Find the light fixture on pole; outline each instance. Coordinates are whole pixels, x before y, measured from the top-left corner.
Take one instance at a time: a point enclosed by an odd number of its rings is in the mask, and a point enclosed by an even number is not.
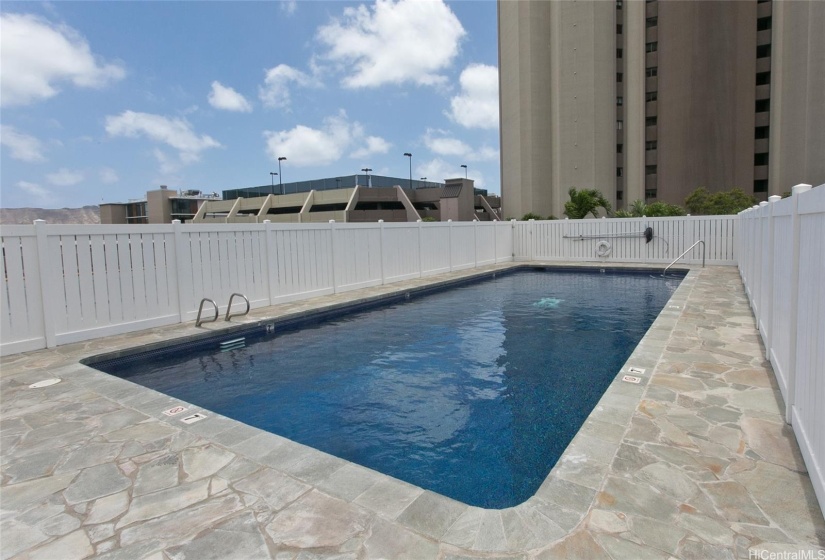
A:
[[[409,158],[409,187],[412,191],[412,177],[411,164],[412,154],[410,153],[403,153],[404,156]]]
[[[276,175],[280,175],[276,172],[270,172],[271,178],[271,194],[274,194],[274,178]]]
[[[460,165],[461,168],[464,168],[465,172],[465,179],[467,179],[467,174],[468,166],[464,164]]]
[[[281,156],[283,157],[278,157],[279,173],[279,178],[281,194],[284,194],[284,190],[281,171],[281,161],[283,161],[287,159],[288,158]]]
[[[367,183],[368,183],[367,187],[370,188],[371,188],[371,184],[370,173],[372,170],[371,168],[362,168],[361,170],[365,172],[367,177]]]

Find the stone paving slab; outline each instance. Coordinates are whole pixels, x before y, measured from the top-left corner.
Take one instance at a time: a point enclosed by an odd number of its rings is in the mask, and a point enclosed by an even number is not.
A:
[[[277,559],[332,558],[750,558],[764,552],[822,551],[825,546],[825,526],[792,431],[783,421],[783,405],[734,266],[691,270],[534,497],[511,509],[486,510],[466,505],[81,365],[79,359],[228,328],[217,323],[197,330],[189,323],[0,358],[0,560],[31,558],[113,558],[173,560],[212,558]],[[252,323],[329,306],[339,306],[471,276],[480,271],[463,271],[255,310],[235,323]],[[190,426],[161,412],[179,403],[208,417]],[[620,381],[630,366],[645,368],[638,386]],[[61,384],[30,390],[28,384],[50,377],[62,378]],[[483,268],[482,273],[511,268],[510,264]]]

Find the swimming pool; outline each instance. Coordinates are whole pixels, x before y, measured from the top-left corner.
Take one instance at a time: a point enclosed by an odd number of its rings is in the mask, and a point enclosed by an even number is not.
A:
[[[129,380],[472,505],[499,509],[523,502],[535,492],[676,287],[679,280],[663,279],[648,272],[518,271],[405,301],[335,317],[305,318],[301,324],[281,325],[271,335],[262,330],[132,356],[91,365]],[[226,341],[240,338],[244,341],[226,346]]]

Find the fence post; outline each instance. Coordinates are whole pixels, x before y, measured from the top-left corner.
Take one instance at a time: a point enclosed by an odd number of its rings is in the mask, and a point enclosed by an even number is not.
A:
[[[184,243],[181,220],[173,220],[172,222],[174,235],[176,287],[178,296],[178,302],[179,322],[186,322],[186,315],[184,299],[184,295],[188,293],[183,287],[192,285],[191,278],[187,281],[184,264],[184,254],[189,250]]]
[[[799,184],[792,187],[792,198],[793,202],[792,217],[792,251],[790,289],[789,348],[790,346],[787,380],[787,393],[785,403],[785,422],[792,425],[792,410],[795,400],[795,377],[797,358],[797,327],[799,304],[798,298],[799,292],[799,245],[800,231],[799,208],[799,194],[810,190],[812,186],[808,184]]]
[[[493,232],[494,259],[494,264],[498,264],[497,249],[497,224],[498,220],[494,219],[491,223],[492,224]]]
[[[767,251],[767,266],[763,265],[763,271],[767,269],[767,278],[763,278],[765,285],[765,300],[762,313],[764,319],[763,323],[762,335],[765,348],[765,356],[766,360],[770,361],[771,350],[773,335],[772,326],[774,294],[773,275],[775,243],[774,239],[775,229],[775,220],[774,216],[775,202],[781,200],[781,196],[773,195],[768,198],[769,209],[769,231],[768,233],[769,237]]]
[[[274,244],[271,220],[263,220],[265,237],[264,248],[265,252],[266,280],[268,302],[270,306],[273,305],[274,295],[274,288],[276,284],[276,279],[277,275],[276,271],[274,255],[273,254]]]
[[[530,250],[530,260],[533,261],[535,260],[535,220],[530,218],[529,223],[529,234],[530,240],[529,238]]]
[[[478,267],[478,220],[474,218],[473,222],[474,246],[474,269]]]
[[[417,219],[418,237],[418,259],[419,277],[423,277],[423,232],[422,234],[423,223],[421,219]]]
[[[384,220],[378,220],[379,228],[379,247],[380,259],[381,285],[383,285],[386,283],[385,278],[385,266],[384,259],[385,261],[384,244]]]
[[[329,221],[330,229],[329,227],[330,235],[330,255],[329,260],[333,289],[333,293],[338,293],[338,289],[335,266],[336,256],[336,223],[334,219]]]
[[[44,326],[44,336],[47,348],[56,347],[56,339],[54,315],[56,311],[53,295],[59,287],[56,281],[63,276],[62,269],[59,274],[49,266],[46,220],[34,220],[39,272],[39,278]]]
[[[452,219],[448,219],[448,243],[449,267],[451,273],[453,270],[452,245],[452,237],[453,239],[452,230],[453,226]]]

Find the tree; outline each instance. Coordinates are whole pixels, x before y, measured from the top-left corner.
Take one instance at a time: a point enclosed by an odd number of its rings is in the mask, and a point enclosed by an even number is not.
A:
[[[543,220],[542,216],[531,212],[524,214],[521,219],[523,221],[536,220]]]
[[[619,218],[644,217],[684,216],[686,212],[682,207],[659,201],[650,204],[646,204],[641,200],[636,200],[625,210],[619,210],[613,216]]]
[[[752,206],[756,203],[754,197],[747,194],[740,189],[736,188],[726,191],[711,193],[704,187],[699,187],[690,194],[685,200],[685,204],[691,214],[698,215],[728,215],[735,214]]]
[[[598,218],[597,209],[602,207],[609,216],[611,213],[611,205],[600,191],[593,189],[583,189],[579,191],[572,187],[569,191],[570,201],[566,202],[564,214],[571,219],[582,219],[591,214]]]

